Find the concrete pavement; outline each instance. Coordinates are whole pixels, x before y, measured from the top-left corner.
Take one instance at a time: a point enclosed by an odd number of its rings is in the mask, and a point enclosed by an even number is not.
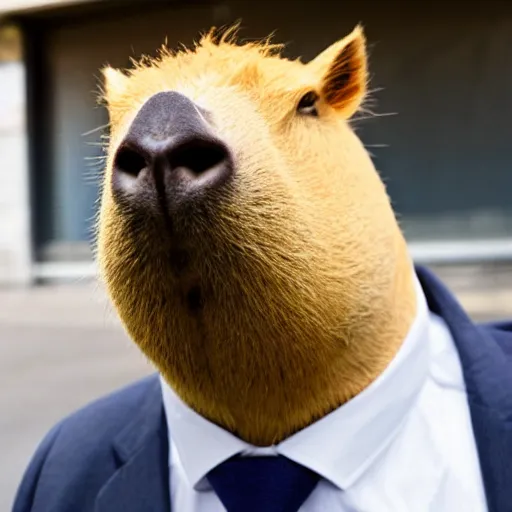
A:
[[[101,288],[89,282],[68,285],[48,286],[29,289],[0,289],[0,512],[10,510],[15,490],[29,459],[40,440],[52,425],[64,416],[95,398],[153,371],[151,366],[128,339],[111,309]],[[512,318],[512,268],[497,266],[483,272],[477,267],[437,269],[475,319]]]

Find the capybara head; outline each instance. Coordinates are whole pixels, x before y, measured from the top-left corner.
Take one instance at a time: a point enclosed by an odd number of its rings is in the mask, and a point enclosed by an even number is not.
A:
[[[260,445],[276,442],[332,410],[367,386],[386,366],[408,330],[415,306],[409,257],[384,187],[364,147],[348,123],[366,98],[367,82],[365,39],[360,26],[307,63],[282,58],[279,46],[265,42],[239,43],[234,30],[207,33],[193,48],[172,52],[164,48],[157,59],[144,58],[126,73],[105,68],[105,96],[111,120],[111,132],[99,223],[98,257],[108,292],[130,336],[153,362],[182,399],[201,414],[247,440]]]

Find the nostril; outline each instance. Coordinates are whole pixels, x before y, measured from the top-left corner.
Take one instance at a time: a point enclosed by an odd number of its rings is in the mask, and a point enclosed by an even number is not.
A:
[[[133,149],[128,147],[121,147],[119,150],[115,158],[114,165],[115,168],[127,174],[137,177],[138,175],[147,165],[146,159],[139,153]]]
[[[168,156],[169,162],[172,169],[185,168],[191,171],[198,176],[226,162],[228,158],[228,153],[225,147],[218,142],[202,140],[194,140],[173,149]]]

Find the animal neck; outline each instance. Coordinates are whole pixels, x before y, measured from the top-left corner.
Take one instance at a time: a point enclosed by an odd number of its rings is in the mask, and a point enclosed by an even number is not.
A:
[[[311,339],[314,334],[309,335],[309,346],[319,346],[318,350],[281,351],[279,346],[292,344],[296,341],[283,332],[283,339],[227,339],[229,354],[225,354],[217,344],[217,352],[201,356],[203,363],[194,368],[195,378],[176,379],[176,368],[164,368],[163,374],[186,403],[205,417],[253,445],[268,446],[279,442],[328,414],[364,390],[383,372],[395,355],[406,337],[415,316],[416,306],[412,265],[403,242],[390,288],[384,292],[383,307],[371,318],[366,317],[353,337],[346,343],[331,343],[322,332],[318,334],[318,339]]]

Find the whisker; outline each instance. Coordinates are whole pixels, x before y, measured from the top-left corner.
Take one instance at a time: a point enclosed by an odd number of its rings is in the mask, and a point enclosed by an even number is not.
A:
[[[105,147],[105,144],[101,142],[86,142],[84,143],[90,146],[101,147]]]
[[[83,137],[90,135],[106,128],[108,128],[108,127],[110,123],[109,123],[102,125],[86,132],[80,135]]]
[[[352,119],[352,122],[360,121],[370,119],[397,115],[399,114],[395,112],[385,113],[379,113],[369,112],[369,115],[357,116]]]

